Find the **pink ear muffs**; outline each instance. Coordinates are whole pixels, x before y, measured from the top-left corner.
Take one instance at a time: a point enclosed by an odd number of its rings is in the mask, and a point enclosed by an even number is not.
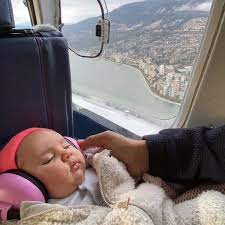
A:
[[[21,170],[17,169],[12,169],[14,170],[10,170],[3,172],[5,173],[0,174],[0,220],[16,219],[20,219],[19,214],[19,209],[22,201],[37,201],[46,202],[48,199],[48,194],[47,190],[43,184],[36,178]],[[64,137],[71,145],[80,150],[80,148],[76,140],[72,138],[68,137]]]
[[[79,150],[81,150],[81,149],[77,141],[74,139],[70,137],[64,136],[65,140],[74,147]]]
[[[10,170],[0,174],[0,220],[15,219],[19,219],[19,209],[22,201],[37,201],[46,202],[48,198],[47,188],[42,184],[39,180],[32,176],[21,170]]]

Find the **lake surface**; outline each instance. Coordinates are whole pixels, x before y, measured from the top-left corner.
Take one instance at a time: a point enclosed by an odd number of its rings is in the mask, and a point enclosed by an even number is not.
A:
[[[128,65],[119,64],[101,59],[88,59],[77,57],[74,53],[70,53],[70,59],[72,79],[72,86],[73,92],[82,96],[88,97],[89,100],[96,103],[110,106],[123,111],[132,113],[132,114],[152,122],[160,122],[173,119],[178,113],[180,106],[162,99],[154,95],[151,91],[140,70]]]

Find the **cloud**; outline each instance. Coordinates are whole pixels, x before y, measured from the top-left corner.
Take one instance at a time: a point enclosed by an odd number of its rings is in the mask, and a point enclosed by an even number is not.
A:
[[[86,2],[88,0],[84,1],[86,4],[83,4],[79,1],[75,0],[71,1],[62,0],[61,4],[62,12],[62,19],[63,23],[75,23],[79,21],[93,16],[97,16],[100,15],[101,12],[97,3],[97,1],[96,0],[96,4],[93,4],[93,0],[92,1],[92,3],[88,4]]]
[[[211,7],[212,1],[207,1],[209,2],[206,2],[198,4],[187,4],[182,6],[175,10],[180,11],[206,11],[206,12],[210,11]]]
[[[62,19],[64,23],[75,23],[82,20],[90,17],[102,15],[97,1],[95,0],[61,0],[62,14]],[[134,2],[139,2],[144,0],[122,0],[124,1],[118,0],[106,0],[108,10],[111,11],[123,5]],[[102,4],[104,4],[104,0],[101,0]],[[105,5],[104,8],[105,10]]]
[[[63,23],[75,23],[84,19],[91,17],[100,15],[100,9],[98,5],[97,0],[61,0],[62,14],[62,19]],[[29,14],[27,9],[23,3],[23,0],[12,0],[13,9],[15,18],[16,24],[26,23],[30,23]],[[144,0],[122,0],[124,1],[118,0],[106,0],[108,9],[110,11],[121,6],[129,3],[142,1]],[[104,0],[100,1],[104,4]]]
[[[194,10],[199,11],[208,11],[212,8],[211,7],[212,2],[206,2],[201,4],[200,4],[195,7]]]

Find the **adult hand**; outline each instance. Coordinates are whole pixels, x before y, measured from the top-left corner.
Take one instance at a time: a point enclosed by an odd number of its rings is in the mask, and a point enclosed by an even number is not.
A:
[[[146,143],[146,141],[142,140],[135,140],[128,138],[125,137],[119,134],[109,131],[105,131],[105,132],[90,136],[84,140],[80,141],[79,142],[80,148],[84,150],[91,147],[97,147],[103,149],[108,149],[112,151],[112,155],[116,157],[119,160],[125,163],[126,166],[131,175],[135,177],[141,176],[143,173],[148,171],[149,169],[149,155]]]

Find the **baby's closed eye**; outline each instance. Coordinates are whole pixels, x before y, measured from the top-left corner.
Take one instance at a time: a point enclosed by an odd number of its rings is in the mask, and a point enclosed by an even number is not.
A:
[[[68,149],[71,145],[67,142],[66,141],[63,145],[64,150],[65,149]]]
[[[71,146],[69,145],[65,146],[64,145],[64,149],[67,149]]]
[[[49,163],[53,160],[55,156],[53,155],[51,156],[50,156],[43,160],[42,166],[43,165],[45,165]]]

